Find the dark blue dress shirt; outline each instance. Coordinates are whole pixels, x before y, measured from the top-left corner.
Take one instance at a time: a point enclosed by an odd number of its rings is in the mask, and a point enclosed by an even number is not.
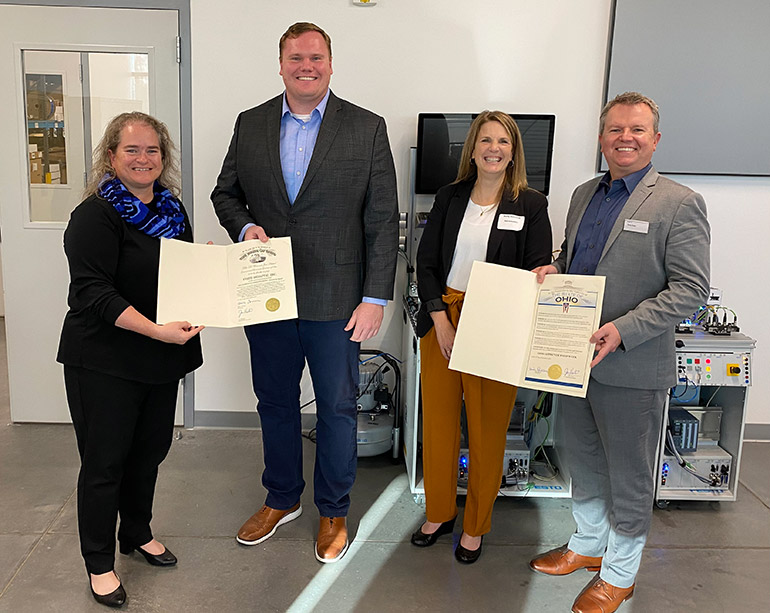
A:
[[[610,233],[622,209],[633,191],[652,165],[648,164],[645,168],[612,182],[609,171],[602,179],[584,214],[579,226],[575,242],[572,261],[567,272],[573,274],[594,275],[600,258]]]

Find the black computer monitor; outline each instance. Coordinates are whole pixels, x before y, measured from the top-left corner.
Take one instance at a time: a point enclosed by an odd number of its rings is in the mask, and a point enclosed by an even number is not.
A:
[[[463,113],[419,113],[418,118],[418,134],[415,191],[419,194],[434,194],[441,187],[452,182],[456,179],[460,156],[465,138],[473,120],[479,114]],[[518,126],[521,133],[527,170],[527,178],[529,186],[547,196],[549,192],[555,124],[555,115],[539,114],[511,114]]]

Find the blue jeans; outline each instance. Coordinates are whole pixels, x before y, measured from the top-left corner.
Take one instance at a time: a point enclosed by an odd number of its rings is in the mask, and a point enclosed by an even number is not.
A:
[[[314,390],[317,416],[316,449],[314,476],[314,501],[321,516],[342,517],[347,515],[350,502],[349,494],[355,479],[357,455],[357,426],[356,399],[359,378],[358,365],[360,343],[350,342],[352,331],[344,331],[347,320],[325,321],[291,320],[248,326],[244,329],[250,346],[253,388],[258,400],[257,409],[261,420],[265,467],[261,481],[268,492],[265,505],[284,511],[299,502],[305,484],[302,473],[302,449],[300,403],[300,381],[306,360],[309,368]]]

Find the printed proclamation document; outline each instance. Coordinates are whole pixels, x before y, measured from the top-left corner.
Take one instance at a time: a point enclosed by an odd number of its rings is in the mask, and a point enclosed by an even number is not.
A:
[[[448,368],[523,387],[581,397],[585,397],[594,351],[589,339],[600,323],[605,278],[601,276],[567,275],[555,274],[546,276],[543,284],[538,284],[533,272],[477,261],[473,267]]]
[[[176,240],[161,239],[158,291],[157,324],[173,321],[188,321],[192,324],[216,327],[233,327],[297,318],[296,295],[290,237],[272,238],[266,243],[254,240],[223,246],[188,243]]]

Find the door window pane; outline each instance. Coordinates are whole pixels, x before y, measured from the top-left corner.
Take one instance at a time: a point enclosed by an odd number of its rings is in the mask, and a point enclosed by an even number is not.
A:
[[[26,104],[29,154],[30,184],[67,184],[67,171],[65,137],[63,82],[63,74],[39,74],[31,73],[26,75]]]
[[[27,131],[29,200],[28,218],[30,222],[66,222],[72,209],[77,204],[82,193],[85,170],[85,160],[83,144],[83,110],[80,65],[80,51],[49,51],[25,50],[21,53],[24,68],[25,126]]]
[[[94,146],[98,143],[106,126],[113,117],[124,112],[141,111],[149,114],[149,87],[148,58],[147,54],[109,53],[88,53],[89,79],[89,92],[91,115],[90,121],[91,131]]]
[[[57,51],[27,50],[23,52],[27,135],[29,162],[29,222],[67,222],[72,209],[80,202],[92,163],[92,151],[101,138],[108,122],[119,113],[134,111],[150,112],[149,73],[149,55],[140,53]]]

